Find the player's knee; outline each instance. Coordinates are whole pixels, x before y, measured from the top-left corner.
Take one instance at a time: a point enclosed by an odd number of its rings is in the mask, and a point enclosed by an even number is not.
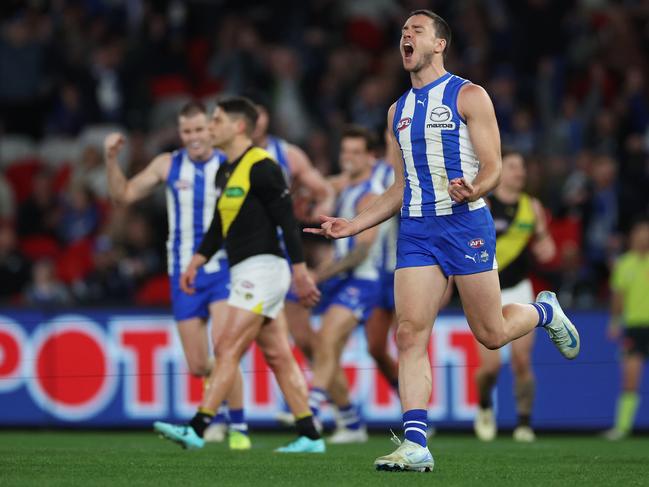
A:
[[[275,371],[282,367],[283,365],[290,364],[293,359],[292,353],[288,345],[277,344],[271,347],[265,347],[263,350],[265,360],[271,369]]]
[[[504,346],[507,342],[506,337],[504,333],[485,331],[476,335],[477,340],[489,350],[496,350]]]
[[[229,361],[233,360],[238,361],[238,355],[240,355],[238,348],[235,344],[230,343],[225,340],[221,340],[215,345],[214,350],[215,358],[217,362],[222,361]]]
[[[409,320],[401,320],[399,324],[396,335],[396,340],[398,349],[400,352],[414,348],[419,347],[427,348],[427,344],[425,340],[422,340],[422,336],[426,335],[424,328]]]
[[[196,377],[205,377],[209,375],[211,371],[210,365],[211,365],[209,361],[197,360],[188,360],[188,366],[190,374]]]

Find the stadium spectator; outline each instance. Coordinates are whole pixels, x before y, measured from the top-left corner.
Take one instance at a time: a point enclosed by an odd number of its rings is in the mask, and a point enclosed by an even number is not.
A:
[[[67,193],[64,199],[61,217],[58,227],[58,231],[61,241],[67,244],[71,244],[85,238],[94,236],[98,228],[100,221],[100,212],[93,193],[87,186],[81,185],[73,185]]]
[[[2,224],[0,227],[0,301],[4,304],[15,302],[29,281],[30,275],[30,267],[29,263],[17,248],[16,235],[12,226],[8,224]]]
[[[95,240],[93,252],[94,269],[80,282],[75,283],[72,289],[75,298],[79,303],[97,305],[121,305],[132,304],[135,291],[135,285],[131,277],[123,273],[120,267],[120,263],[123,250],[115,244],[107,234],[102,234]]]
[[[47,132],[51,134],[74,136],[78,135],[87,122],[86,110],[82,104],[81,94],[77,85],[72,82],[67,82],[61,86],[59,93],[57,94],[50,114],[47,121]]]
[[[32,269],[32,281],[25,291],[25,302],[31,306],[45,307],[66,305],[71,303],[71,296],[64,284],[56,278],[54,265],[52,261],[48,259],[41,259],[34,263]]]
[[[61,213],[60,200],[53,187],[53,176],[50,170],[42,169],[34,175],[32,183],[32,191],[28,199],[21,203],[18,208],[17,219],[17,230],[20,237],[33,236],[39,236],[53,238],[57,238],[57,229],[59,224]]]

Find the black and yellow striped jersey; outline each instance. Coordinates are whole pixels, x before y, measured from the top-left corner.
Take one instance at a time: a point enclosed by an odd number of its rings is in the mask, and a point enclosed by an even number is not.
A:
[[[514,286],[524,279],[528,277],[531,258],[528,245],[535,233],[536,219],[531,197],[523,192],[517,202],[513,204],[504,203],[492,194],[487,197],[494,221],[496,232],[496,257],[498,264],[501,288],[509,288]]]
[[[280,244],[277,227],[281,227],[287,252],[292,263],[299,263],[304,261],[298,224],[293,213],[291,198],[281,168],[264,149],[252,146],[238,159],[221,165],[215,177],[218,199],[214,217],[197,253],[209,258],[224,244],[229,264],[233,266],[250,257],[262,254],[271,254],[284,257]]]

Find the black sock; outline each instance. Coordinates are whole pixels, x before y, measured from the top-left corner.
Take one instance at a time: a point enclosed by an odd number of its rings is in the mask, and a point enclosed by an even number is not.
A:
[[[490,395],[488,398],[484,399],[480,399],[479,403],[480,409],[491,409],[492,407],[492,403]]]
[[[518,426],[529,426],[530,424],[530,415],[528,414],[519,414],[518,417]]]
[[[313,415],[310,415],[296,420],[296,427],[298,436],[305,436],[312,440],[316,440],[322,438],[315,427],[313,419],[314,419]]]
[[[210,424],[215,414],[210,414],[199,410],[192,419],[189,424],[194,429],[198,436],[202,438],[206,429]]]

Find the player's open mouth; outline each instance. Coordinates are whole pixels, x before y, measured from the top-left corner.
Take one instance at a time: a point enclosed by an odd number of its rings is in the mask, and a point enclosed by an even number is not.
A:
[[[411,43],[408,42],[403,44],[404,57],[406,58],[410,58],[412,55],[414,51],[414,48]]]

